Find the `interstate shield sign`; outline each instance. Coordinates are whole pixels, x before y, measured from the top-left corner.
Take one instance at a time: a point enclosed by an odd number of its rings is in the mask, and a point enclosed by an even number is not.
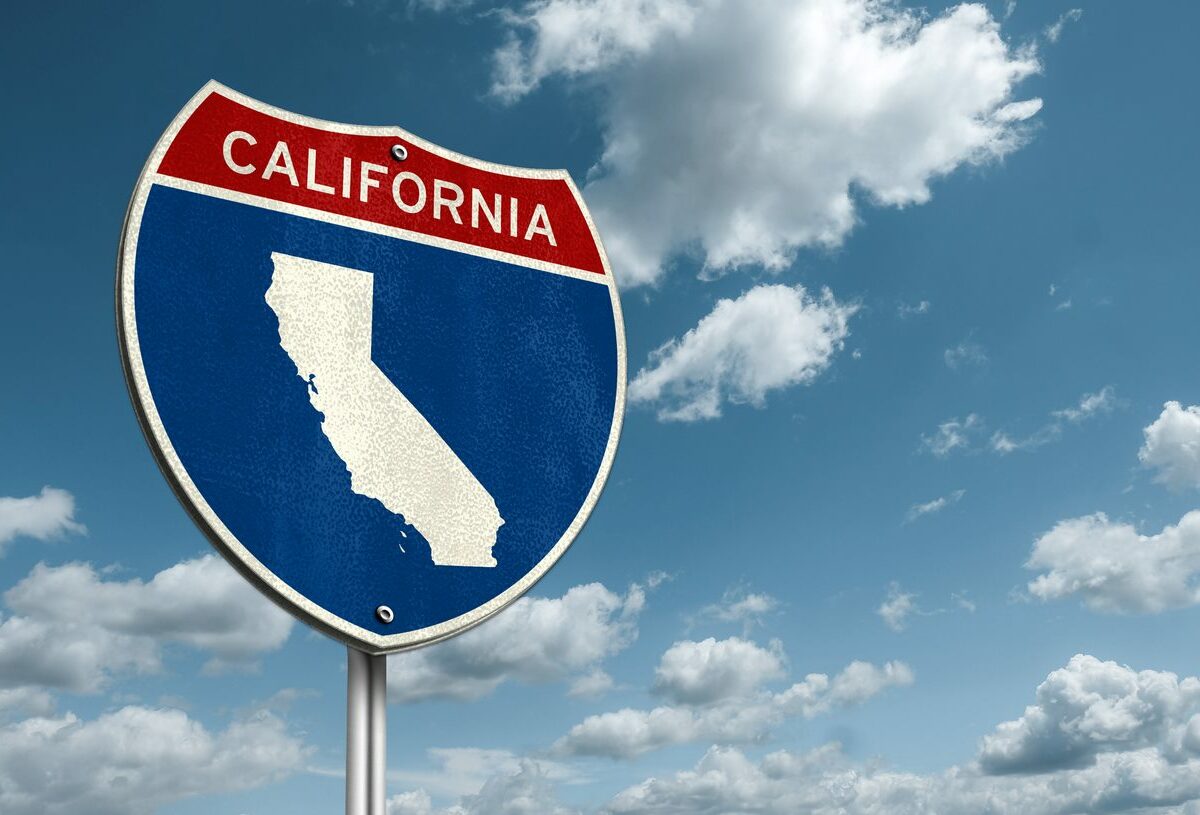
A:
[[[625,397],[625,343],[617,291],[595,228],[568,173],[494,165],[453,153],[396,128],[336,124],[281,111],[210,82],[175,118],[149,158],[130,205],[118,262],[118,325],[129,387],[146,435],[176,493],[214,544],[246,577],[301,619],[360,649],[381,654],[448,637],[486,618],[525,592],[565,551],[597,501],[615,454]]]

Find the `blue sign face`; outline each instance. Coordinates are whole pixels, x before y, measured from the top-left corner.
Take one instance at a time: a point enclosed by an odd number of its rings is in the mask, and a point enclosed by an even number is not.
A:
[[[119,284],[121,336],[131,390],[149,439],[174,487],[216,546],[257,585],[302,619],[364,650],[380,653],[440,640],[482,620],[525,592],[563,553],[589,514],[611,466],[622,416],[625,380],[624,338],[615,286],[583,205],[565,173],[526,171],[469,161],[394,129],[359,128],[301,119],[211,84],[186,107],[154,152],[134,196],[123,242]]]

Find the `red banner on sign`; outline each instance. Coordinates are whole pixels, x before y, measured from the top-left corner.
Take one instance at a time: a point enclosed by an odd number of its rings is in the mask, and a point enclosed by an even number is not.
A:
[[[600,274],[605,274],[589,225],[568,182],[560,177],[531,177],[530,171],[492,171],[469,166],[398,135],[367,135],[318,129],[259,112],[215,92],[208,95],[182,126],[158,168],[158,173],[207,185]]]

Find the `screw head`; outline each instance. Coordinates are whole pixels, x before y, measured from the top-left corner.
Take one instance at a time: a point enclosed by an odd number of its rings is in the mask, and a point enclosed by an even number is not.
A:
[[[403,161],[407,159],[408,155],[408,150],[403,144],[394,144],[391,148],[390,152],[393,159],[397,161]]]
[[[393,622],[394,618],[394,612],[388,605],[381,605],[376,608],[375,614],[378,620],[384,624],[389,624]]]

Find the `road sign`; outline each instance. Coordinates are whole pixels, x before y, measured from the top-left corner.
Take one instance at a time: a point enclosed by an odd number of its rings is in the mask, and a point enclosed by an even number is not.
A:
[[[360,650],[377,655],[432,642],[475,625],[526,592],[564,552],[591,512],[614,458],[625,398],[625,344],[617,289],[591,219],[568,173],[499,166],[460,155],[395,128],[338,124],[292,115],[210,82],[175,118],[148,159],[129,208],[119,259],[118,320],[127,380],[148,440],[176,493],[217,548],[251,581],[298,617]]]

